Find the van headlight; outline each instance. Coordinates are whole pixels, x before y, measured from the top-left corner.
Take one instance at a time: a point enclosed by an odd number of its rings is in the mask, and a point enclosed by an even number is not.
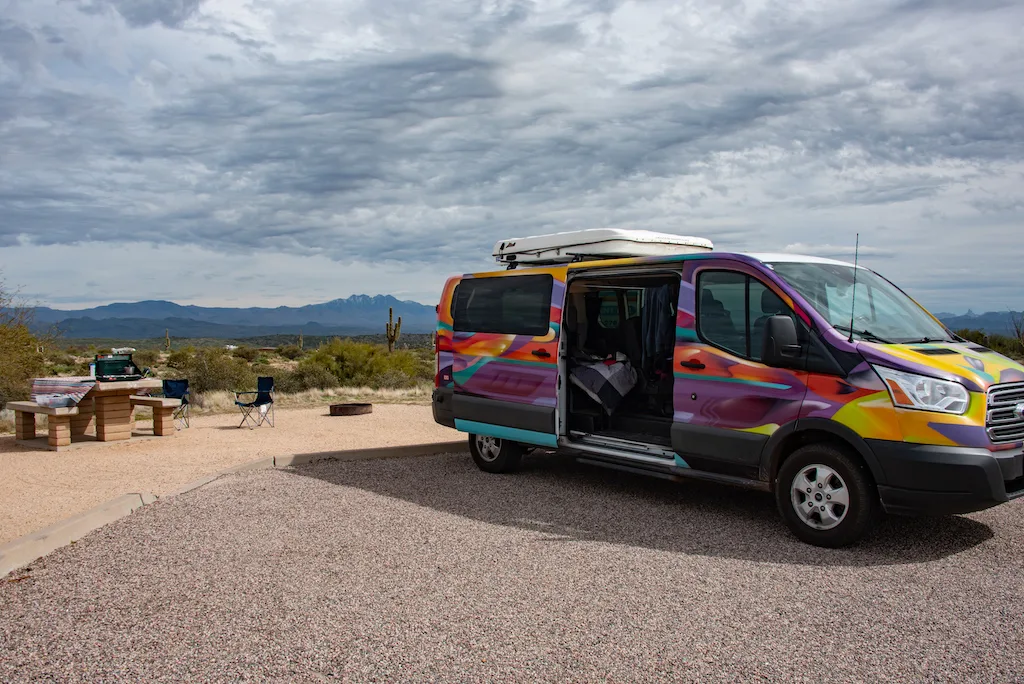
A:
[[[882,379],[888,390],[894,405],[900,407],[961,415],[968,410],[970,396],[966,388],[958,383],[896,370],[879,366],[872,366]]]

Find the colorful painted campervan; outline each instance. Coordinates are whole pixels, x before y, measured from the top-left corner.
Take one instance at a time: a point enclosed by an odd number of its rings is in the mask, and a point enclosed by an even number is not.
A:
[[[502,241],[494,250],[505,270],[452,277],[445,285],[438,308],[437,369],[433,399],[435,421],[468,433],[471,454],[480,468],[494,473],[513,470],[527,449],[565,450],[589,463],[672,478],[698,478],[774,492],[782,516],[799,539],[821,546],[843,546],[862,538],[879,512],[965,514],[1024,495],[1024,366],[956,336],[896,286],[869,269],[838,261],[787,254],[722,254],[702,239],[627,231],[581,231],[577,233]]]

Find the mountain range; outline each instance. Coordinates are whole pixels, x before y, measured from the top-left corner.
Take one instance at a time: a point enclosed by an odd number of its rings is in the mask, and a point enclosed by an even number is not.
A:
[[[383,333],[391,307],[395,318],[402,317],[402,331],[410,333],[427,333],[435,330],[436,318],[434,307],[385,295],[353,295],[347,298],[297,307],[251,308],[207,307],[179,304],[161,300],[111,304],[82,310],[61,310],[45,307],[35,308],[35,324],[39,329],[55,326],[69,339],[104,338],[142,339],[163,337],[167,330],[172,337],[238,339],[268,335],[296,335],[300,333],[311,336],[376,334]],[[978,314],[969,311],[965,314],[940,313],[936,316],[952,330],[967,328],[993,334],[1011,334],[1014,312],[990,312]]]
[[[247,308],[211,307],[183,305],[161,300],[111,304],[82,310],[60,310],[41,306],[34,309],[34,323],[40,329],[56,326],[66,338],[120,338],[139,339],[163,337],[166,330],[173,337],[239,338],[281,334],[330,335],[349,335],[383,333],[388,319],[389,309],[393,309],[394,318],[402,317],[402,332],[423,333],[434,330],[436,318],[434,307],[411,301],[400,300],[390,295],[354,295],[347,298],[301,307]]]

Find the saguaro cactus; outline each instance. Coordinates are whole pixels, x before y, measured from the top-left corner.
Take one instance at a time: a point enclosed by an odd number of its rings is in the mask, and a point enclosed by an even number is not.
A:
[[[165,351],[169,352],[171,347],[171,340],[169,334],[169,329],[165,329]]]
[[[399,315],[397,322],[393,322],[393,308],[389,306],[389,320],[386,326],[386,335],[389,353],[393,351],[396,343],[399,338],[402,319]]]

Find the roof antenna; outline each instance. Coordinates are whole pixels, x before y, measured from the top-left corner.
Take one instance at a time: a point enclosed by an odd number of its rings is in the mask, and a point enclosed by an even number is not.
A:
[[[854,331],[856,294],[856,289],[859,249],[859,231],[856,235],[855,256],[852,290],[851,315],[849,330],[849,335],[848,342],[852,343]]]

